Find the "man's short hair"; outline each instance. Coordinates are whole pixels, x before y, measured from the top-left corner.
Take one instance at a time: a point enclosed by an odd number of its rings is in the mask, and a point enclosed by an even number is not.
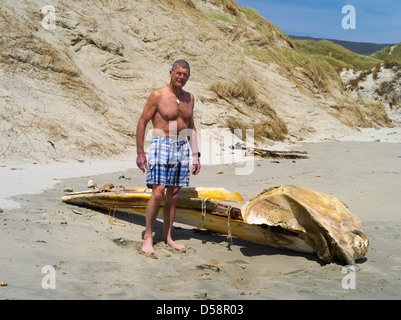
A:
[[[181,60],[183,59],[179,60],[178,60],[173,63],[171,70],[174,72],[175,68],[178,66],[182,67],[183,68],[188,69],[188,73],[190,74],[190,67],[189,63],[185,60]]]

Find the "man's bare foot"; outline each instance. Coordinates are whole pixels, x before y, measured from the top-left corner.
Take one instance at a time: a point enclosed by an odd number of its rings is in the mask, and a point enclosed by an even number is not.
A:
[[[174,241],[170,239],[171,240],[165,240],[165,243],[174,249],[178,251],[181,250],[183,250],[185,247],[186,246],[182,244],[178,244],[174,242]]]
[[[153,243],[153,238],[150,237],[150,238],[144,240],[142,247],[142,251],[143,253],[152,255],[154,254]]]

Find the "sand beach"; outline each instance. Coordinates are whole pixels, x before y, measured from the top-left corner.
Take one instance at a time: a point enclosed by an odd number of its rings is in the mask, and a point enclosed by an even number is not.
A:
[[[286,147],[307,152],[309,159],[281,160],[254,158],[252,174],[236,176],[236,169],[243,164],[204,165],[199,176],[191,176],[191,186],[223,187],[232,191],[240,192],[246,202],[265,188],[282,185],[296,185],[333,195],[349,205],[349,210],[361,220],[364,232],[369,236],[370,244],[366,258],[358,261],[354,267],[355,287],[344,288],[344,278],[351,273],[337,262],[326,264],[313,255],[305,255],[282,249],[276,249],[235,238],[229,247],[226,235],[216,235],[205,232],[195,232],[191,226],[175,223],[173,237],[187,246],[183,253],[170,249],[161,241],[162,221],[158,220],[155,227],[155,257],[150,257],[140,252],[145,223],[143,216],[116,213],[114,219],[107,213],[65,204],[60,199],[66,192],[86,190],[88,180],[92,179],[99,185],[110,183],[126,186],[144,186],[145,176],[137,167],[134,160],[114,161],[74,161],[43,164],[1,163],[0,178],[2,185],[0,201],[0,240],[2,244],[0,259],[0,299],[154,299],[161,300],[180,299],[191,300],[222,299],[226,300],[305,299],[351,300],[356,299],[399,299],[401,287],[400,273],[401,265],[400,213],[401,201],[397,190],[401,190],[401,129],[397,128],[365,129],[356,137],[335,137],[318,142],[304,142]],[[49,270],[46,266],[54,268],[54,284],[48,281]]]

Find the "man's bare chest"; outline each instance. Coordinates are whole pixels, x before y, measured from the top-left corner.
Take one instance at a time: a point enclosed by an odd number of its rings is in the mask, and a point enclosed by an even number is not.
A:
[[[173,98],[174,99],[164,99],[159,103],[158,110],[159,115],[165,120],[168,121],[180,120],[187,121],[191,118],[192,114],[192,109],[189,103],[185,101],[181,101],[177,102],[177,100]]]

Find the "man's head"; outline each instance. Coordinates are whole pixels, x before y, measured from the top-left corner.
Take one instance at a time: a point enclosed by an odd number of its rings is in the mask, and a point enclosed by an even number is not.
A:
[[[189,63],[185,60],[181,60],[183,59],[179,60],[178,60],[174,62],[172,66],[171,71],[174,72],[177,66],[179,66],[183,68],[188,70],[188,75],[190,75],[190,67]]]
[[[190,74],[190,66],[188,62],[184,60],[177,60],[172,66],[171,70],[170,71],[171,82],[173,85],[181,88],[185,85],[189,78]]]

